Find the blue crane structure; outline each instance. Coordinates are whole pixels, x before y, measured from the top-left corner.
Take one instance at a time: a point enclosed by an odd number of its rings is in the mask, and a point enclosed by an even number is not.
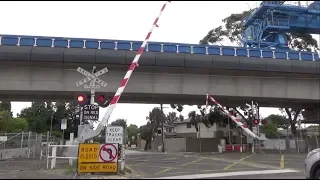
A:
[[[299,0],[297,5],[285,4],[286,1],[262,1],[259,7],[258,7],[248,16],[243,20],[241,25],[245,28],[241,36],[241,43],[244,47],[257,48],[269,48],[282,49],[286,50],[289,49],[287,35],[287,33],[301,33],[320,34],[320,1],[315,1],[308,5],[302,6]]]

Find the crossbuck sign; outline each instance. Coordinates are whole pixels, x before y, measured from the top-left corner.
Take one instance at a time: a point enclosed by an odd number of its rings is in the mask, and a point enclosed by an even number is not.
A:
[[[77,82],[76,83],[77,86],[81,86],[84,85],[84,88],[88,88],[99,89],[101,85],[101,86],[105,87],[107,86],[107,82],[104,81],[98,78],[98,77],[107,72],[108,72],[108,69],[106,68],[104,68],[97,72],[93,74],[87,71],[80,67],[79,68],[78,66],[77,71],[87,77]],[[88,82],[90,82],[90,85],[85,85]],[[96,85],[95,86],[95,82],[99,84],[100,84],[100,85]]]

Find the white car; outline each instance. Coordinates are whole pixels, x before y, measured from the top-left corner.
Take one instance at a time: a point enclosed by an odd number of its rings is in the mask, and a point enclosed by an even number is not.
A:
[[[317,148],[308,153],[307,158],[305,160],[305,169],[307,177],[305,178],[310,179],[320,179],[320,148]]]

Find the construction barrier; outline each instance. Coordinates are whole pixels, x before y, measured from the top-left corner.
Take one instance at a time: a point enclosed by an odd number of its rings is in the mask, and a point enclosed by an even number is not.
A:
[[[225,148],[224,148],[226,152],[231,151],[243,152],[249,150],[248,146],[247,144],[243,144],[242,146],[242,150],[241,147],[241,145],[240,144],[237,144],[233,145],[225,145]]]

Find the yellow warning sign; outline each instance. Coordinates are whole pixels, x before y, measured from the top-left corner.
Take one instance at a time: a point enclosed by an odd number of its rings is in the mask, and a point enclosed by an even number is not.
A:
[[[92,173],[113,172],[117,172],[118,164],[117,166],[118,158],[118,144],[81,144],[80,142],[78,152],[78,173]]]
[[[111,172],[117,172],[117,163],[84,163],[80,164],[79,162],[78,167],[78,173],[85,173],[90,172],[94,173]]]
[[[91,163],[98,162],[99,162],[99,154],[100,144],[79,144],[78,159],[78,163],[91,162]]]

